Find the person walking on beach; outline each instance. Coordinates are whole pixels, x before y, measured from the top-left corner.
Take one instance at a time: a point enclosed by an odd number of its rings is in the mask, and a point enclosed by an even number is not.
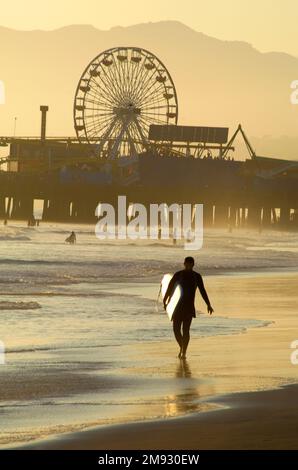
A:
[[[190,338],[190,329],[192,318],[196,317],[194,302],[197,287],[207,306],[207,312],[211,315],[214,311],[211,305],[206,291],[204,285],[203,280],[201,275],[193,270],[194,264],[194,257],[186,257],[184,261],[184,270],[176,272],[170,282],[164,298],[164,307],[165,309],[175,289],[175,285],[178,283],[182,288],[182,296],[179,302],[172,318],[173,324],[173,329],[176,340],[180,348],[178,356],[181,360],[186,358],[186,353]]]

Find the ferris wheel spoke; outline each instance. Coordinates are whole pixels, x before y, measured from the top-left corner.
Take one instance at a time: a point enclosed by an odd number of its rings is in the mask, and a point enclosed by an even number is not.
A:
[[[154,68],[153,67],[152,72],[148,71],[147,75],[145,76],[143,80],[140,80],[140,85],[138,88],[137,93],[137,97],[140,99],[145,94],[148,87],[150,87],[150,88],[156,84],[157,83],[155,79],[153,78],[156,76],[157,72],[157,68],[155,64],[152,64]]]
[[[127,61],[126,66],[126,77],[128,77],[127,83],[128,87],[128,93],[131,99],[133,100],[133,96],[134,84],[133,80],[134,76],[134,70],[132,67],[132,63],[129,61]]]
[[[113,120],[100,120],[102,121],[98,121],[94,122],[94,121],[86,123],[86,127],[87,131],[94,130],[102,132],[106,126],[107,127],[112,121]]]
[[[125,100],[125,75],[123,74],[122,63],[122,62],[117,61],[117,56],[115,59],[115,80],[117,81],[119,80],[120,85],[121,83],[121,99],[123,103]]]
[[[133,64],[132,62],[133,68],[133,70],[131,82],[131,92],[134,99],[134,92],[135,82],[136,82],[140,72],[140,67],[142,66],[144,59],[144,57],[142,56],[140,61],[136,64]]]
[[[113,102],[112,100],[108,100],[107,96],[102,93],[97,92],[99,91],[93,90],[88,92],[88,94],[89,102],[93,102],[93,104],[98,103],[96,102],[103,104],[103,105],[108,107],[112,107]],[[92,97],[93,99],[93,100],[91,99]]]
[[[147,124],[143,123],[141,123],[142,125],[142,133],[145,137],[147,143],[149,140],[148,141],[149,130],[149,126]]]
[[[113,61],[115,65],[115,71],[113,66],[108,67],[107,73],[109,74],[112,81],[115,84],[118,91],[118,98],[119,104],[124,97],[123,93],[123,89],[122,85],[123,85],[119,79],[117,79],[121,77],[117,77],[117,64],[116,59],[113,55]]]
[[[114,139],[119,135],[122,130],[122,126],[123,127],[119,121],[119,119],[115,124],[113,131],[111,134],[111,135]]]
[[[164,125],[168,123],[163,120],[162,120],[158,117],[153,118],[149,116],[145,116],[147,117],[142,117],[141,119],[146,122],[149,127],[151,123],[152,124],[157,124],[159,123]]]
[[[111,111],[109,111],[105,108],[101,108],[85,107],[84,110],[84,114],[86,118],[88,112],[93,113],[97,115],[111,115],[114,113]],[[92,117],[92,114],[91,115]]]
[[[131,68],[131,64],[129,60],[127,60],[123,65],[124,75],[125,79],[127,96],[128,96],[130,101],[132,101],[134,100],[133,96],[132,81],[132,75],[133,69]]]
[[[102,78],[101,67],[98,73],[100,74],[96,77],[92,77],[91,75],[90,79],[89,84],[91,83],[95,85],[94,91],[100,92],[102,93],[107,91],[108,90],[111,92],[110,88],[107,88],[107,84]],[[113,99],[115,99],[115,96],[113,96]]]
[[[152,95],[149,100],[149,98],[148,97],[147,101],[141,104],[141,109],[147,109],[149,105],[150,106],[154,105],[155,106],[161,103],[165,103],[165,100],[166,102],[167,103],[163,105],[166,106],[168,106],[168,104],[166,100],[165,99],[162,95],[158,94],[159,95]]]
[[[166,106],[165,108],[160,106],[159,107],[157,102],[153,107],[149,108],[142,108],[141,114],[143,115],[150,114],[167,115],[168,111],[168,107]]]
[[[121,62],[119,65],[119,74],[123,91],[123,101],[125,102],[127,99],[129,95],[128,90],[128,82],[126,79],[125,63]]]
[[[103,103],[95,102],[93,103],[87,103],[87,107],[85,104],[84,110],[87,111],[100,112],[100,111],[104,112],[108,114],[113,113],[113,109],[104,105]]]
[[[136,129],[138,134],[140,135],[142,143],[143,143],[144,147],[146,147],[147,141],[148,136],[145,136],[144,130],[148,131],[147,130],[147,127],[146,129],[142,128],[138,120],[136,119],[134,122],[134,126]]]
[[[86,98],[85,103],[86,101],[88,105],[92,105],[93,107],[97,106],[102,106],[106,109],[109,110],[113,110],[114,107],[112,103],[106,101],[104,97],[100,94],[95,94],[91,92],[89,92]]]
[[[141,112],[142,115],[152,114],[152,115],[156,114],[157,115],[164,115],[166,116],[168,112],[168,108],[166,106],[166,109],[156,106],[154,106],[154,107],[150,109],[146,108],[143,108]]]
[[[110,122],[103,125],[99,125],[99,124],[88,127],[86,127],[87,133],[88,131],[89,138],[94,138],[96,135],[96,138],[100,138],[105,132],[109,127],[109,125],[107,125],[112,123]]]
[[[118,84],[117,84],[112,80],[110,76],[105,69],[103,65],[102,64],[101,68],[103,71],[109,85],[111,90],[113,90],[114,94],[114,100],[117,100],[121,99],[121,91],[119,88]]]
[[[119,62],[117,59],[117,56],[113,56],[114,60],[114,67],[109,67],[109,71],[113,77],[113,79],[117,84],[119,91],[119,95],[122,101],[125,99],[125,81],[123,75],[123,74],[120,69]]]
[[[116,118],[105,125],[101,130],[104,134],[100,136],[96,135],[98,133],[98,130],[96,126],[93,130],[93,132],[90,136],[92,139],[95,135],[98,137],[100,137],[101,140],[107,139],[108,137],[111,133],[116,122]]]
[[[113,90],[112,93],[110,89],[109,88],[109,93],[113,95],[110,97],[108,97],[107,92],[108,91],[107,88],[106,84],[102,79],[101,75],[100,73],[99,77],[95,77],[97,78],[101,81],[100,82],[91,77],[90,82],[94,84],[96,86],[93,89],[94,94],[98,94],[103,97],[104,96],[106,100],[113,104],[116,98],[116,95],[113,94]]]
[[[112,117],[101,117],[99,118],[95,121],[93,118],[85,121],[85,124],[86,128],[95,127],[99,127],[106,124],[107,123],[111,122],[114,118],[115,120],[114,116],[110,116]]]
[[[88,103],[92,104],[94,106],[99,105],[103,106],[108,109],[112,110],[114,106],[113,101],[107,98],[107,96],[102,93],[97,93],[92,91],[88,93]]]
[[[106,111],[107,112],[113,112],[113,110],[109,104],[108,106],[105,102],[99,101],[96,99],[89,99],[86,106],[86,104],[85,103],[84,109],[91,109],[95,111],[101,109]]]
[[[94,123],[96,124],[97,122],[99,123],[101,122],[113,120],[115,117],[114,115],[104,116],[100,116],[96,118],[95,118],[93,114],[92,116],[87,119],[86,120],[86,125],[91,125],[89,124]]]
[[[136,65],[132,63],[133,73],[132,72],[131,87],[131,93],[134,100],[135,100],[135,93],[136,85],[140,76],[140,74],[143,68],[143,66],[145,59],[143,55],[141,55],[140,59],[141,59]]]
[[[133,137],[131,136],[129,130],[127,130],[127,136],[131,152],[130,151],[131,155],[136,156],[137,154],[137,152],[135,144],[135,138],[131,138]]]
[[[102,100],[106,101],[112,108],[115,106],[115,102],[119,99],[115,91],[107,86],[106,82],[103,86],[100,86],[99,89],[96,90],[96,96],[100,96]],[[102,77],[101,78],[102,83],[104,83]]]
[[[156,72],[155,64],[152,70],[152,73],[150,70],[146,70],[145,66],[145,62],[144,61],[143,68],[143,72],[138,78],[138,83],[135,89],[135,99],[138,100],[140,99],[144,85],[145,87],[147,83],[150,83],[153,78],[153,77]]]
[[[134,93],[135,81],[138,76],[138,72],[142,59],[141,57],[141,61],[134,65],[131,59],[132,55],[132,51],[131,50],[129,55],[128,53],[128,58],[125,62],[124,67],[124,71],[126,75],[126,77],[129,77],[129,80],[127,80],[127,90],[129,95],[132,100],[134,99]]]
[[[113,108],[110,105],[108,106],[103,102],[96,100],[97,101],[91,100],[86,100],[85,103],[85,109],[89,110],[90,109],[94,110],[95,109],[99,110],[103,110],[107,112],[113,112]]]
[[[111,119],[113,117],[113,113],[106,114],[100,113],[94,113],[94,114],[87,115],[89,114],[84,114],[84,118],[85,120],[97,118],[101,119],[105,119],[109,117],[110,115]]]
[[[115,59],[113,55],[112,57],[112,64],[106,67],[102,64],[101,63],[101,68],[103,71],[109,83],[110,87],[112,87],[115,92],[115,95],[118,100],[121,99],[121,95],[122,91],[121,92],[121,87],[118,82],[111,74],[111,72],[115,63]]]
[[[113,110],[113,106],[109,103],[101,99],[103,98],[99,95],[97,98],[97,95],[94,99],[92,96],[87,96],[89,97],[85,99],[85,108],[98,108],[101,106],[103,110],[104,109],[108,111],[110,110],[111,111]]]
[[[142,112],[146,113],[149,109],[149,111],[156,109],[168,109],[168,105],[159,105],[161,106],[156,105],[155,106],[147,107],[142,108]]]
[[[147,138],[148,136],[148,135],[150,124],[147,119],[141,117],[140,119],[139,117],[139,122],[140,120],[144,129],[144,127],[146,128]]]
[[[82,107],[85,109],[102,109],[106,111],[107,112],[112,111],[112,108],[110,104],[104,101],[100,101],[100,95],[97,96],[90,93],[85,99],[82,103]],[[81,104],[77,105],[80,106],[80,105]]]
[[[86,100],[92,102],[92,103],[96,102],[100,102],[105,104],[104,105],[111,108],[112,109],[114,105],[114,101],[106,96],[106,90],[105,90],[99,89],[101,90],[95,90],[89,91],[86,97]],[[90,98],[94,97],[93,98],[93,99]]]
[[[164,94],[165,90],[164,86],[159,84],[159,85],[156,86],[156,83],[152,83],[150,87],[147,87],[146,93],[145,91],[143,94],[141,100],[141,106],[142,106],[146,103],[151,100],[153,95],[160,95],[164,101],[165,99]]]
[[[156,79],[159,77],[160,73],[157,69],[157,73],[155,77],[155,80],[151,80],[151,82],[145,83],[142,92],[142,99],[144,100],[150,95],[151,91],[157,90],[155,91],[161,91],[164,93],[166,89],[166,86],[164,82],[160,82]],[[165,71],[164,73],[166,74],[166,82],[169,78]]]
[[[159,119],[164,116],[156,113],[145,113],[147,114],[143,114],[143,118],[147,119],[158,120],[158,119],[162,122],[164,123],[164,120]]]
[[[164,97],[164,92],[165,90],[163,84],[158,84],[153,82],[149,85],[151,86],[147,86],[146,90],[143,92],[140,100],[141,104],[143,104],[148,101],[147,100],[151,99],[151,96],[154,95],[160,95]]]
[[[132,121],[129,126],[130,131],[134,138],[136,140],[140,139],[140,136],[138,131],[135,125],[134,121]]]
[[[141,70],[137,77],[137,81],[134,88],[134,99],[137,100],[139,95],[139,91],[142,86],[142,85],[148,78],[150,76],[155,73],[154,72],[154,70],[151,74],[150,70],[146,69],[146,64],[147,58],[145,57],[143,62],[142,65]]]

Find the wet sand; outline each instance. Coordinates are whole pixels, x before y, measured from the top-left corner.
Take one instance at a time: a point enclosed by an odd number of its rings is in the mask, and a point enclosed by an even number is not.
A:
[[[230,408],[221,410],[201,413],[181,418],[103,427],[96,429],[63,436],[58,439],[53,439],[26,447],[27,449],[88,450],[96,449],[101,450],[122,449],[195,449],[199,450],[228,449],[298,449],[298,409],[297,404],[298,386],[288,386],[278,390],[253,393],[245,393],[223,397],[216,402]]]
[[[216,314],[234,317],[262,319],[271,323],[267,327],[253,328],[242,334],[199,338],[192,338],[187,362],[183,363],[176,358],[176,345],[169,341],[138,344],[132,348],[128,346],[122,350],[129,364],[121,372],[121,378],[137,377],[139,381],[138,394],[147,396],[134,418],[136,423],[98,426],[90,430],[61,435],[31,444],[26,448],[79,449],[234,449],[298,448],[298,409],[297,404],[298,386],[284,384],[298,384],[298,367],[291,363],[291,343],[298,338],[297,291],[298,274],[285,273],[212,277],[206,279],[206,285],[212,296]],[[158,387],[159,382],[168,385],[160,388],[167,391],[159,400],[159,420],[154,420],[156,409],[156,396],[153,387]],[[142,379],[144,390],[139,389]],[[205,410],[218,407],[214,412]]]

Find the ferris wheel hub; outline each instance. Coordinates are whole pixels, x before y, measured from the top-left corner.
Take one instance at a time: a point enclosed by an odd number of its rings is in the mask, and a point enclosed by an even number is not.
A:
[[[113,110],[114,114],[120,117],[129,117],[133,118],[135,116],[140,114],[141,113],[141,109],[136,107],[132,105],[126,105],[128,106],[116,107]]]

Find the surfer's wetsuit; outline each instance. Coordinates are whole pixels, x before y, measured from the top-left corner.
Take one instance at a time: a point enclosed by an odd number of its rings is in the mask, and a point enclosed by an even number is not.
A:
[[[164,298],[164,303],[166,304],[168,299],[172,296],[176,284],[179,283],[182,288],[182,296],[176,308],[172,319],[173,321],[173,328],[175,337],[181,348],[187,346],[190,337],[189,332],[193,316],[196,317],[194,302],[196,289],[198,288],[202,297],[208,306],[210,306],[210,302],[206,291],[204,285],[202,277],[200,274],[192,270],[187,269],[176,272],[170,282]],[[181,335],[181,325],[183,330]]]

